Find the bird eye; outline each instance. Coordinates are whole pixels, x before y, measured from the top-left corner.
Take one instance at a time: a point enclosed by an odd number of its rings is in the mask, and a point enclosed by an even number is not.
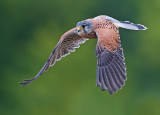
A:
[[[82,26],[84,29],[86,25],[82,25]]]

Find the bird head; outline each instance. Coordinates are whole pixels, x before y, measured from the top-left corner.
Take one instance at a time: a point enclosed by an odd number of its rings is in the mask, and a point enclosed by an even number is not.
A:
[[[91,21],[89,21],[85,20],[85,21],[78,22],[76,26],[77,26],[77,31],[80,36],[86,36],[90,34],[92,31],[93,33],[93,25]]]

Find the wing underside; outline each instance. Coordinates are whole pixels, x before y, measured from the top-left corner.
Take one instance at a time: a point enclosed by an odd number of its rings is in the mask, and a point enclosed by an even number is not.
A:
[[[111,94],[118,91],[118,89],[122,89],[120,88],[125,84],[126,76],[126,68],[124,60],[123,49],[120,47],[119,47],[113,52],[103,48],[99,45],[97,44],[96,50],[95,52],[98,59],[97,62],[97,79],[96,84],[97,86],[101,86],[102,90],[108,90],[110,93]]]
[[[78,35],[76,31],[76,28],[73,29],[67,32],[63,35],[58,43],[52,52],[47,61],[40,71],[39,72],[34,78],[30,79],[24,80],[24,82],[20,82],[21,85],[23,86],[30,83],[35,80],[41,75],[42,75],[43,72],[48,70],[49,68],[50,67],[54,65],[56,61],[58,61],[63,57],[70,54],[70,52],[74,52],[75,50],[75,48],[79,48],[81,46],[79,45],[83,43],[87,40],[89,39],[87,38],[83,38]]]

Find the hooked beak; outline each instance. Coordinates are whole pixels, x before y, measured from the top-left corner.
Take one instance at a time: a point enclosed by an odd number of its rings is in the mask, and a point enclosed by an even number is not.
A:
[[[83,29],[80,25],[78,28],[77,26],[77,31],[79,32]]]

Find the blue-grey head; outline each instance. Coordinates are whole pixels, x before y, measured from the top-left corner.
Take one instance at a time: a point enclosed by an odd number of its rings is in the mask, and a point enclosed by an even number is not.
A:
[[[89,35],[92,31],[93,33],[93,25],[91,21],[87,20],[79,22],[78,22],[76,26],[77,26],[77,31],[80,36],[82,36]]]

